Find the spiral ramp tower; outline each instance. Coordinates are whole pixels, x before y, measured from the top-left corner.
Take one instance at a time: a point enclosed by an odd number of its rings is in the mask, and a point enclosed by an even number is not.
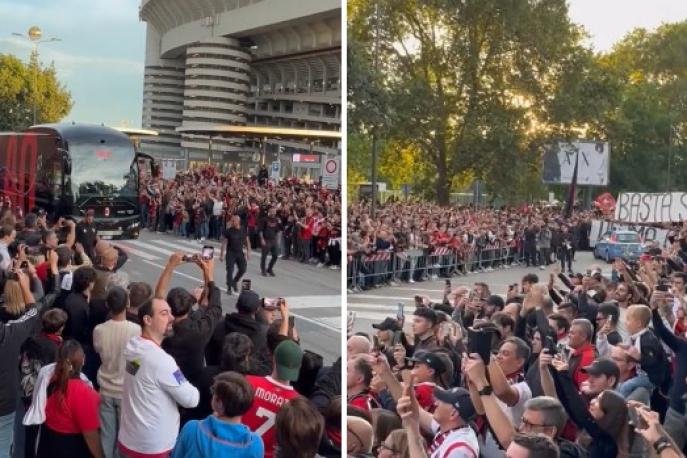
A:
[[[143,140],[142,149],[156,157],[192,161],[251,162],[260,146],[250,140],[177,133],[176,128],[210,124],[285,127],[326,130],[341,130],[341,0],[141,0],[139,16],[147,25],[146,50],[143,103],[143,127],[160,132],[158,137]],[[273,158],[284,152],[315,152],[323,154],[337,154],[339,146],[336,141],[312,143],[266,139]]]

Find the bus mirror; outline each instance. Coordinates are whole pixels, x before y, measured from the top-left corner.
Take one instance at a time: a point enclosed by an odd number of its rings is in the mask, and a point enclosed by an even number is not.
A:
[[[64,174],[67,175],[71,174],[71,170],[72,166],[71,162],[71,158],[68,151],[64,149],[60,148],[58,148],[58,150],[59,154],[60,152],[63,171]]]

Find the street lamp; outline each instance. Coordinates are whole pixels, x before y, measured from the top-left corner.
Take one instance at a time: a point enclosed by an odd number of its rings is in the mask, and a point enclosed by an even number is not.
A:
[[[57,38],[42,39],[43,35],[42,30],[37,26],[31,26],[25,35],[17,32],[11,34],[25,39],[32,43],[33,47],[32,54],[32,58],[35,59],[33,74],[33,124],[35,125],[37,121],[37,86],[38,58],[38,46],[42,43],[57,42],[62,40]]]

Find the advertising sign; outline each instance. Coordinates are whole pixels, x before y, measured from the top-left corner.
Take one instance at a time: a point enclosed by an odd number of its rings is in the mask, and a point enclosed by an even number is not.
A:
[[[610,148],[609,144],[604,142],[592,142],[579,141],[570,143],[560,142],[545,152],[543,160],[543,182],[547,184],[571,184],[576,157],[579,151],[578,176],[577,185],[602,186],[607,186],[609,182]]]

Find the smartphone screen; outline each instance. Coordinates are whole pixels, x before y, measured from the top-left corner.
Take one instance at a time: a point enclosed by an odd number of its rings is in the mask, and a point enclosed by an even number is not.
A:
[[[204,246],[202,249],[202,255],[203,259],[208,260],[213,258],[214,256],[214,247],[210,246]]]
[[[400,321],[404,319],[404,304],[402,303],[398,303],[397,314],[397,319]]]
[[[646,422],[637,411],[636,407],[631,407],[628,409],[629,419],[629,423],[634,426],[638,429],[647,429],[648,427]]]
[[[392,346],[394,347],[397,345],[401,344],[401,339],[402,331],[395,331],[392,342]]]

